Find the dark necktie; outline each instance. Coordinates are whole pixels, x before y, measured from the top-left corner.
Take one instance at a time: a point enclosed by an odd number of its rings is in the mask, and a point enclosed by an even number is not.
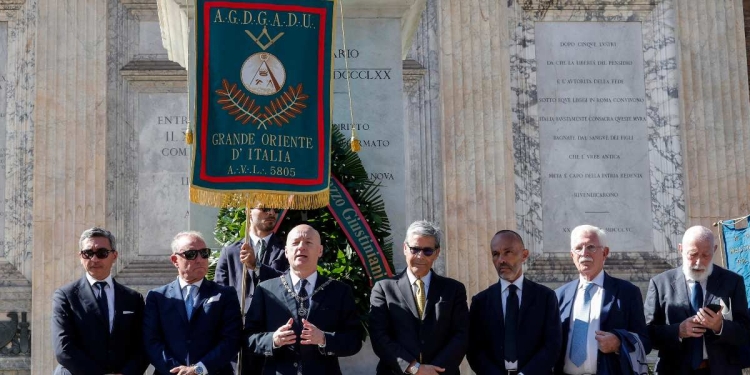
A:
[[[256,263],[258,268],[263,262],[263,258],[267,246],[265,240],[261,239]]]
[[[695,338],[690,339],[691,353],[691,361],[692,369],[697,370],[703,360],[703,337]],[[698,310],[703,306],[703,291],[699,282],[695,281],[692,288],[690,301],[692,314],[697,314]]]
[[[99,281],[94,284],[99,290],[99,294],[96,300],[101,313],[104,317],[108,327],[109,327],[109,313],[107,296],[105,288],[107,285],[107,283],[103,281]]]
[[[300,288],[298,295],[300,298],[300,311],[304,311],[306,312],[309,308],[309,302],[308,293],[306,287],[308,285],[308,281],[306,279],[302,279],[301,281]],[[304,313],[305,317],[306,319],[306,313],[305,315]]]
[[[513,362],[517,361],[517,328],[519,309],[519,302],[517,294],[517,285],[511,284],[508,288],[509,292],[506,301],[505,322],[505,337],[504,346],[505,348],[504,359],[509,362]]]

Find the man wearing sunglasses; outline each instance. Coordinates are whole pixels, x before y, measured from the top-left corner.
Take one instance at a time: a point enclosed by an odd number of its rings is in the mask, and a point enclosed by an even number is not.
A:
[[[188,231],[179,233],[174,237],[171,245],[172,251],[171,260],[179,272],[176,280],[166,285],[151,291],[147,295],[144,316],[143,333],[145,346],[148,357],[155,369],[155,374],[166,375],[170,374],[183,375],[233,375],[234,371],[231,361],[236,359],[239,348],[240,335],[242,328],[239,303],[234,289],[222,286],[205,278],[208,268],[208,260],[210,251],[199,232]]]
[[[403,248],[407,266],[406,270],[394,278],[378,281],[371,292],[370,333],[373,349],[380,359],[376,369],[377,374],[410,374],[443,375],[459,374],[459,367],[467,351],[469,323],[466,290],[463,284],[455,280],[438,275],[430,269],[440,253],[441,231],[435,224],[427,221],[416,221],[408,227]]]
[[[566,284],[556,290],[562,323],[563,345],[555,370],[555,374],[609,374],[614,369],[620,374],[622,366],[631,367],[630,354],[621,349],[622,338],[635,347],[642,348],[643,357],[650,352],[651,346],[645,322],[642,295],[640,289],[628,281],[612,277],[603,270],[604,264],[609,252],[606,241],[606,232],[598,227],[587,225],[581,225],[571,230],[571,256],[579,273],[579,278]],[[631,368],[626,373],[642,373],[642,368]]]
[[[216,266],[214,281],[225,286],[230,286],[236,289],[239,298],[245,298],[245,313],[249,307],[257,284],[262,281],[275,277],[289,269],[289,264],[284,254],[284,244],[282,239],[273,233],[276,223],[278,210],[270,208],[264,208],[259,205],[249,211],[248,227],[251,243],[246,243],[244,239],[227,246],[222,250]],[[245,282],[246,290],[246,295],[241,297],[242,283]],[[247,266],[247,274],[242,275],[243,263]]]
[[[148,366],[143,349],[141,333],[144,305],[144,301],[141,294],[116,282],[110,273],[113,264],[117,258],[114,235],[104,229],[95,227],[82,232],[79,242],[79,257],[85,273],[81,279],[66,285],[55,291],[53,299],[52,335],[56,359],[59,364],[55,370],[55,375],[78,374],[142,374]]]

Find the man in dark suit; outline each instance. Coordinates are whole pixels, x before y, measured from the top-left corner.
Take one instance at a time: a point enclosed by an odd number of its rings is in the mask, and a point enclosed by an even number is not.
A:
[[[617,335],[626,334],[639,341],[646,354],[650,352],[651,347],[644,318],[641,290],[630,282],[612,277],[603,270],[604,263],[609,253],[609,249],[606,245],[606,234],[602,229],[589,225],[580,225],[571,232],[571,256],[579,272],[579,278],[564,285],[556,290],[562,325],[563,346],[555,372],[559,374],[607,374],[622,366],[622,361],[630,361],[627,356],[619,354],[622,342]]]
[[[143,332],[146,351],[148,357],[155,369],[155,374],[200,375],[207,374],[214,375],[235,374],[230,362],[237,357],[242,326],[239,303],[234,289],[222,286],[205,278],[208,268],[208,259],[210,252],[201,236],[198,232],[180,232],[173,238],[171,260],[178,270],[178,278],[173,282],[149,292],[147,296],[144,317]]]
[[[262,366],[261,374],[341,374],[338,357],[355,355],[361,349],[364,332],[356,308],[351,288],[343,283],[317,274],[317,262],[323,251],[319,233],[308,225],[300,225],[289,231],[285,252],[291,269],[281,276],[259,284],[247,315],[245,325],[245,343],[250,353],[265,357],[265,362],[253,361],[254,366]],[[243,373],[258,372],[258,368],[243,368]]]
[[[275,277],[289,269],[289,263],[284,254],[284,244],[281,238],[273,233],[277,218],[277,210],[259,206],[249,211],[248,230],[251,241],[249,244],[244,240],[228,245],[221,251],[217,264],[214,279],[219,285],[235,287],[239,299],[245,298],[245,313],[249,307],[256,285],[260,282]],[[241,296],[242,282],[246,283],[246,296]],[[247,274],[242,275],[243,263],[247,266]]]
[[[72,375],[116,373],[127,375],[142,375],[147,366],[142,346],[141,329],[143,317],[144,302],[141,294],[116,282],[110,274],[111,268],[117,257],[114,237],[109,231],[95,227],[82,232],[79,242],[81,263],[86,272],[81,279],[66,285],[55,291],[53,299],[52,336],[56,358],[59,364],[55,370],[56,375]]]
[[[455,280],[438,275],[430,269],[440,253],[440,230],[435,224],[425,221],[416,221],[408,227],[403,249],[407,265],[406,270],[394,278],[378,281],[372,289],[370,315],[370,333],[373,349],[380,360],[377,367],[377,374],[458,374],[460,364],[467,350],[469,323],[466,290],[463,284]]]
[[[742,371],[740,347],[747,344],[750,325],[744,282],[741,276],[712,264],[715,247],[713,232],[703,226],[693,226],[686,231],[678,248],[682,258],[682,266],[665,272],[652,278],[649,285],[645,307],[647,325],[654,347],[659,350],[659,357],[655,369],[658,374],[689,374],[740,375]]]
[[[522,267],[529,254],[520,235],[510,230],[501,230],[495,234],[490,245],[493,263],[500,278],[499,282],[478,294],[472,300],[470,315],[469,348],[467,357],[472,369],[478,374],[510,374],[514,375],[551,374],[558,357],[562,343],[561,323],[556,296],[552,290],[524,277]]]

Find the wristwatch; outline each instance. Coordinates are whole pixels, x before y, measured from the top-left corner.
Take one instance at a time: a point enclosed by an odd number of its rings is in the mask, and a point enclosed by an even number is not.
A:
[[[204,371],[204,368],[201,366],[195,366],[194,371],[195,374],[198,375],[203,375]]]
[[[417,374],[420,366],[420,363],[416,362],[409,370],[409,374],[413,374],[411,375]]]

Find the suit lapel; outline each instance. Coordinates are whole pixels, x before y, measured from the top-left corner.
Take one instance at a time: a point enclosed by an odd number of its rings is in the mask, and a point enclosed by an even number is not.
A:
[[[173,307],[178,313],[183,322],[186,326],[188,323],[187,313],[179,282],[177,279],[170,284],[165,293],[168,303],[171,303]]]
[[[117,326],[118,328],[118,322],[120,315],[122,315],[123,308],[123,304],[125,300],[125,296],[124,294],[123,287],[116,282],[113,277],[114,295],[114,315],[112,327],[112,333],[114,336]]]
[[[722,276],[717,272],[717,268],[715,265],[712,274],[708,278],[706,284],[706,289],[704,299],[704,306],[713,303],[719,304],[717,301],[721,299],[712,292],[716,290],[717,286],[721,285],[721,280]]]
[[[521,291],[521,303],[519,313],[518,327],[521,327],[524,322],[526,316],[530,315],[530,308],[534,303],[536,296],[536,294],[533,286],[528,278],[524,277],[523,284],[523,288]]]
[[[435,273],[436,272],[431,271],[432,273],[430,282],[430,286],[426,298],[425,308],[424,315],[425,319],[433,315],[433,311],[435,310],[435,306],[439,299],[439,294],[442,289],[443,278]],[[416,300],[415,302],[415,308],[416,306]]]
[[[616,296],[618,292],[616,285],[613,279],[605,272],[603,280],[603,288],[601,308],[600,315],[600,326],[602,330],[609,330],[607,323],[608,315]]]
[[[197,297],[194,304],[191,320],[198,314],[203,310],[202,306],[208,298],[210,298],[214,292],[214,284],[204,278],[203,282],[202,282],[197,294]]]
[[[415,318],[420,319],[414,298],[412,290],[407,273],[408,272],[404,271],[399,278],[397,282],[400,291],[407,306]]]
[[[317,309],[325,298],[327,293],[315,293],[315,290],[329,279],[318,274],[317,280],[315,285],[313,289],[313,294],[310,299],[310,311],[307,318],[309,320],[311,320],[311,317],[316,313]]]
[[[502,305],[502,287],[499,281],[497,283],[491,286],[490,293],[490,308],[493,313],[492,316],[498,316],[500,321],[500,325],[504,330],[504,317]]]
[[[684,274],[681,269],[676,269],[676,276],[673,280],[671,285],[674,293],[676,297],[675,299],[678,304],[686,317],[691,316],[689,295],[687,289],[687,282]]]
[[[290,292],[286,289],[282,282],[281,288],[283,289],[282,293],[284,296],[284,300],[294,320],[296,320],[298,316],[298,311],[297,304],[296,300]],[[291,290],[294,291],[294,287],[289,271],[288,271],[282,276],[286,281],[286,285],[288,285]]]
[[[78,293],[79,299],[82,305],[87,312],[97,316],[101,323],[106,323],[107,328],[109,324],[108,317],[105,317],[103,313],[100,309],[96,301],[96,298],[91,285],[89,284],[88,280],[85,276],[78,282]]]
[[[573,304],[575,297],[580,281],[580,279],[573,283],[569,284],[567,288],[564,292],[562,301],[560,306],[561,312],[561,319],[563,323],[563,329],[566,330],[569,326],[569,320],[572,314],[572,310]]]

